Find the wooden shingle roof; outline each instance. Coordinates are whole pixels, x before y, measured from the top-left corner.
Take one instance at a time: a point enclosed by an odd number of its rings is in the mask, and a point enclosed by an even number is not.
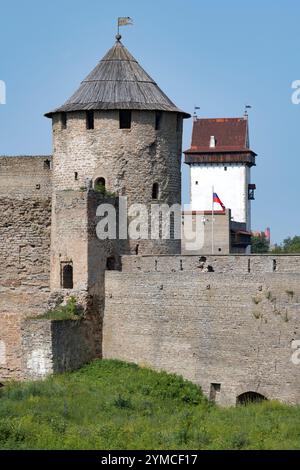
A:
[[[118,39],[115,44],[106,54],[90,74],[84,79],[79,88],[64,105],[46,114],[47,117],[51,117],[54,113],[84,110],[116,110],[121,109],[144,110],[156,110],[180,113],[186,118],[191,116],[176,107],[176,106],[165,94],[158,86],[155,81],[151,78]]]

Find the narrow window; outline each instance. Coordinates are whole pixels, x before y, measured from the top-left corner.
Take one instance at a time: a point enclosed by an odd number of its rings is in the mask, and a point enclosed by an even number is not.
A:
[[[160,130],[161,126],[162,112],[160,111],[156,111],[155,116],[155,130]]]
[[[273,272],[276,272],[277,270],[277,262],[274,258],[273,263]]]
[[[62,263],[61,268],[61,287],[64,289],[73,289],[73,266],[70,264]]]
[[[89,131],[90,130],[94,129],[94,111],[91,110],[86,112],[86,127]]]
[[[105,179],[106,178],[100,177],[96,179],[94,184],[94,188],[96,191],[105,192],[106,187],[106,183]]]
[[[51,169],[51,161],[48,159],[44,161],[44,169],[49,170],[47,169]]]
[[[62,129],[66,129],[67,127],[67,114],[64,112],[62,112],[61,115],[61,127]]]
[[[132,121],[131,111],[127,110],[120,110],[119,113],[119,125],[120,129],[130,129],[131,127],[131,119]]]
[[[152,199],[157,200],[159,195],[159,187],[158,183],[154,183],[152,189]]]
[[[210,401],[215,402],[217,401],[217,398],[220,393],[221,389],[221,384],[213,383],[212,382],[210,389],[210,394],[209,399],[210,397]]]
[[[107,258],[106,267],[107,270],[112,271],[116,269],[116,261],[114,257],[112,256]]]
[[[255,195],[256,185],[254,184],[249,184],[248,187],[248,200],[255,200]]]
[[[248,273],[251,273],[251,261],[252,260],[248,259]]]
[[[200,183],[197,181],[194,183],[197,185]]]
[[[76,172],[75,171],[74,176],[75,181],[78,181],[78,172]]]
[[[180,114],[177,114],[176,130],[177,132],[181,132],[182,128],[182,118]]]

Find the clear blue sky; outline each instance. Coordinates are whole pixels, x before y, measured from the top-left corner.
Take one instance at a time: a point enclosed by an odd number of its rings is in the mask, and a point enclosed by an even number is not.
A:
[[[300,142],[298,137],[300,116],[300,107],[291,103],[291,83],[300,78],[299,54],[300,46],[300,4],[298,0],[254,0],[247,2],[235,0],[127,0],[53,0],[49,1],[33,0],[1,0],[0,7],[1,26],[0,33],[0,80],[5,80],[7,87],[7,105],[0,105],[0,154],[51,154],[51,124],[42,114],[64,102],[114,42],[116,17],[121,16],[132,16],[135,26],[122,28],[123,42],[167,94],[178,106],[191,113],[195,104],[201,106],[200,115],[204,117],[233,117],[243,115],[245,102],[251,104],[250,120],[251,146],[258,153],[257,166],[253,172],[253,180],[257,185],[257,198],[253,205],[253,228],[260,229],[271,226],[273,241],[279,242],[286,236],[300,234],[299,207]],[[183,186],[184,202],[188,203],[188,168],[183,168]],[[192,120],[184,126],[184,148],[190,144]]]

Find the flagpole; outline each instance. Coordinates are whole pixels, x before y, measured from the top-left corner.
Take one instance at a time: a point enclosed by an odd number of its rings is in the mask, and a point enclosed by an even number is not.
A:
[[[214,186],[212,186],[212,256],[214,253]]]

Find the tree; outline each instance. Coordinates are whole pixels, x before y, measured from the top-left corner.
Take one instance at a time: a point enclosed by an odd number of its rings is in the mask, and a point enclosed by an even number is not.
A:
[[[300,253],[300,236],[294,236],[293,238],[289,237],[284,240],[282,244],[278,245],[276,245],[272,252],[277,253]]]
[[[251,240],[252,244],[251,251],[253,253],[268,253],[269,251],[269,242],[265,235],[263,234],[259,236],[252,236]]]

